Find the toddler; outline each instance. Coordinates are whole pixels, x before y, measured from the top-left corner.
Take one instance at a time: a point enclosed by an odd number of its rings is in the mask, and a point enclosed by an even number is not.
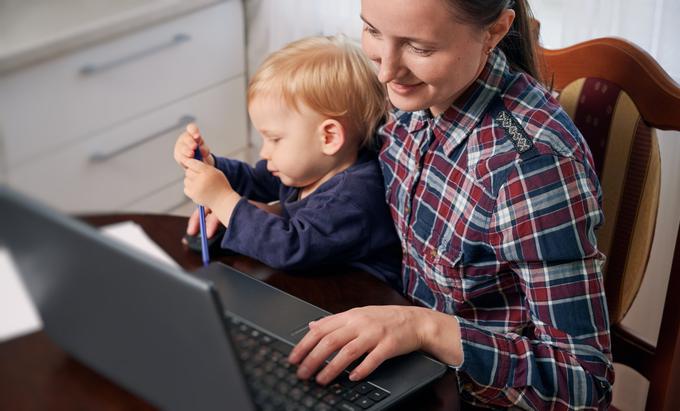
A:
[[[248,88],[248,110],[252,123],[262,136],[261,160],[253,167],[243,162],[213,155],[195,125],[189,125],[176,142],[174,157],[185,170],[185,194],[195,202],[206,207],[211,224],[210,231],[215,232],[214,217],[226,227],[220,246],[251,257],[275,268],[293,270],[328,264],[347,264],[371,273],[396,287],[400,285],[400,246],[384,195],[384,186],[373,139],[376,126],[385,116],[387,100],[383,86],[378,82],[372,63],[363,54],[360,48],[343,37],[313,37],[294,42],[269,56],[251,79]],[[197,216],[194,212],[186,232],[193,235],[198,231]],[[204,162],[193,159],[196,147],[201,150]],[[265,205],[278,199],[278,206]]]

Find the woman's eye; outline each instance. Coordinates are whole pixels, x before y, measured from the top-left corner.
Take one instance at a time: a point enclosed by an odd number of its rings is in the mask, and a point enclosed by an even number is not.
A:
[[[374,28],[370,26],[366,25],[364,27],[364,31],[365,31],[370,35],[374,37],[379,37],[380,33]]]
[[[409,44],[408,46],[410,51],[411,51],[416,54],[422,56],[428,56],[432,54],[434,50],[425,49],[414,46]]]

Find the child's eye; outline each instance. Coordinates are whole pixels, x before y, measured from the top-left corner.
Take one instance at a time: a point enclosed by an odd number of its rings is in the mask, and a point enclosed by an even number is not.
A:
[[[430,56],[434,51],[432,50],[420,48],[409,44],[408,46],[409,50],[418,55],[423,56]]]

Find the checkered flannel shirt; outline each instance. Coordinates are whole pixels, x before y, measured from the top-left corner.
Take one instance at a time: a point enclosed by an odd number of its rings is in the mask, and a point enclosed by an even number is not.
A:
[[[600,185],[594,170],[592,156],[581,134],[548,91],[527,75],[511,70],[503,53],[494,50],[476,83],[445,112],[434,118],[428,110],[413,112],[396,111],[380,131],[383,141],[380,157],[385,180],[387,198],[403,248],[403,291],[417,303],[459,317],[464,361],[456,367],[464,400],[480,405],[537,409],[600,409],[609,406],[614,375],[611,361],[609,323],[601,269],[605,257],[597,250],[595,230],[603,220]]]

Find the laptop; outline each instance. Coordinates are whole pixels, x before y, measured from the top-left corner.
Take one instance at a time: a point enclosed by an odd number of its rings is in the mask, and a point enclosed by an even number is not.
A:
[[[192,274],[152,260],[140,252],[103,235],[88,225],[60,213],[4,186],[0,186],[0,245],[9,249],[23,282],[43,321],[44,330],[53,341],[72,356],[132,392],[163,409],[237,410],[278,409],[304,410],[377,410],[389,407],[442,375],[446,366],[418,352],[388,360],[364,381],[350,382],[346,373],[325,387],[295,378],[295,367],[287,363],[286,358],[292,346],[304,336],[307,322],[326,316],[328,312],[220,263],[214,263]]]

